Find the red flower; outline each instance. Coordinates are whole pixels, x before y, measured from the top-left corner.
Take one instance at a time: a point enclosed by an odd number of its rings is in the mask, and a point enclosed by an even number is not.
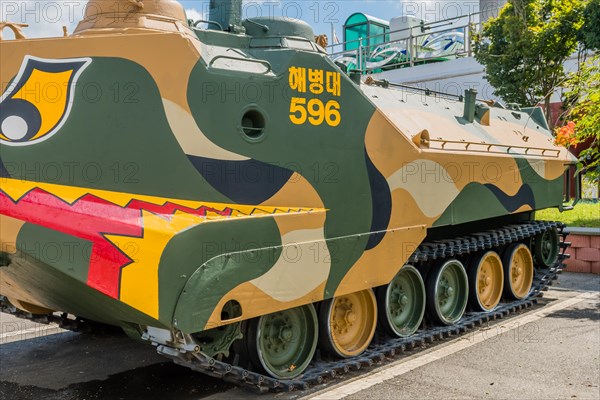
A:
[[[573,121],[569,121],[567,124],[555,130],[556,137],[555,138],[555,144],[560,146],[569,147],[571,146],[576,147],[578,142],[575,132],[576,125]]]

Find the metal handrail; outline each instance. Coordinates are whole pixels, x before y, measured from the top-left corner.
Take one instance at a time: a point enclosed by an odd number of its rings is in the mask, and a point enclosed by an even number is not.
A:
[[[415,50],[417,40],[422,37],[431,35],[432,32],[424,33],[426,31],[445,26],[452,25],[454,27],[435,31],[434,33],[456,32],[462,30],[464,37],[464,42],[461,50],[447,55],[464,56],[472,56],[471,36],[474,31],[478,31],[481,26],[481,22],[473,23],[473,17],[491,11],[486,10],[432,22],[424,23],[419,25],[378,34],[330,45],[326,47],[330,52],[329,56],[335,61],[338,58],[345,55],[349,56],[355,54],[356,59],[358,64],[356,69],[362,73],[381,68],[381,67],[366,68],[366,64],[365,59],[367,55],[367,50],[374,47],[388,46],[402,42],[407,42],[405,47],[407,56],[407,60],[399,63],[385,65],[386,68],[392,68],[407,65],[414,66],[415,63],[439,58],[441,56],[423,57],[418,57]],[[408,32],[409,36],[406,38],[390,40],[374,44],[370,44],[373,39],[389,36],[401,32]],[[340,46],[345,49],[348,44],[353,44],[358,42],[358,48],[351,50],[346,50],[336,51],[336,48]],[[458,26],[454,26],[459,20],[467,19],[467,22]],[[420,29],[421,33],[413,34],[414,29]],[[364,46],[365,40],[370,45]]]
[[[580,181],[582,175],[576,172],[574,173],[573,178],[575,181],[575,196],[572,200],[570,195],[571,185],[571,170],[573,165],[569,165],[564,174],[565,180],[565,190],[563,202],[559,206],[560,211],[568,211],[573,209],[578,204],[581,199],[581,183]]]
[[[211,20],[200,19],[200,20],[195,21],[192,25],[193,28],[198,28],[198,25],[201,23],[205,23],[209,25],[211,25],[211,24],[216,26],[222,31],[224,31],[223,27],[219,22]]]
[[[533,147],[514,145],[497,144],[493,143],[477,142],[458,140],[434,139],[428,139],[427,142],[432,143],[430,142],[442,143],[441,149],[444,150],[447,144],[458,144],[465,145],[464,151],[479,151],[476,149],[469,148],[472,146],[477,146],[486,147],[485,152],[500,154],[509,154],[512,149],[526,150],[523,154],[537,156],[546,156],[546,152],[555,152],[555,155],[549,155],[550,157],[559,158],[561,150],[557,149],[552,149]],[[505,151],[493,151],[493,147],[507,148]],[[541,151],[541,154],[530,154],[529,151]],[[458,149],[453,149],[451,150],[455,151]]]
[[[222,59],[226,59],[231,60],[252,63],[259,64],[267,68],[267,70],[261,74],[265,75],[271,72],[272,68],[271,64],[265,60],[254,59],[224,55],[218,55],[211,59],[209,63],[208,68],[222,69],[214,66],[215,61]]]
[[[425,94],[426,96],[443,97],[450,98],[462,102],[464,101],[464,95],[457,95],[450,93],[441,92],[426,88],[422,88],[413,86],[405,85],[386,81],[385,84],[391,87],[395,87],[416,92],[420,92]],[[374,81],[372,82],[378,82],[382,83],[382,81]]]
[[[431,25],[435,25],[444,22],[453,21],[468,18],[470,23],[472,18],[472,17],[490,11],[488,10],[475,13],[466,14],[459,16],[431,22],[412,27],[400,29],[379,34],[369,36],[362,38],[352,40],[330,45],[326,47],[329,48],[344,45],[344,44],[357,42],[362,39],[365,40],[378,37],[392,35],[390,34],[408,31],[417,28],[422,29],[420,28],[432,29]],[[380,43],[380,45],[384,43]]]
[[[367,67],[365,60],[367,56],[367,49],[374,47],[383,47],[401,43],[405,45],[407,61],[391,64],[387,64],[383,67],[390,68],[410,64],[412,67],[416,63],[448,56],[470,56],[470,47],[467,43],[463,43],[457,51],[442,56],[438,55],[427,57],[422,57],[418,56],[416,43],[418,39],[425,36],[429,36],[429,34],[420,34],[403,39],[399,39],[367,46],[363,45],[361,40],[358,48],[354,50],[347,50],[334,53],[329,55],[334,61],[346,55],[347,56],[355,54],[358,64],[357,69],[363,72],[367,72],[371,70],[383,68],[382,66],[372,67]],[[457,32],[458,28],[452,28],[439,31],[435,33]],[[463,29],[469,28],[466,25]],[[466,36],[465,32],[462,33]]]

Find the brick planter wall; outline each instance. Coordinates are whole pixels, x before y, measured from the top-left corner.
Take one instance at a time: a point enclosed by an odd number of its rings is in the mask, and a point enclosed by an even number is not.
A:
[[[600,229],[596,228],[566,228],[571,232],[566,240],[572,243],[571,247],[567,251],[572,256],[566,262],[567,267],[565,271],[572,272],[580,272],[600,274]]]

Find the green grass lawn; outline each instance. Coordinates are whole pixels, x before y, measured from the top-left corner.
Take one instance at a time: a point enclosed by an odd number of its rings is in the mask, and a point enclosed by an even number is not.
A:
[[[535,218],[538,220],[546,220],[559,221],[564,223],[571,227],[600,227],[600,202],[582,201],[577,204],[573,210],[561,212],[557,209],[549,209],[535,212]]]

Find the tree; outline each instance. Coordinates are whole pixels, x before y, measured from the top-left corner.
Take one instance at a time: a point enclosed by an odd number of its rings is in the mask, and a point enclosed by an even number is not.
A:
[[[600,53],[586,60],[592,50],[600,50],[600,0],[590,0],[582,10],[583,24],[578,33],[578,38],[581,42],[580,53],[580,60],[583,60],[579,67],[578,71],[571,73],[564,86],[567,90],[564,96],[563,107],[566,111],[561,118],[569,122],[563,127],[556,130],[556,141],[560,144],[577,148],[586,146],[579,155],[578,172],[585,171],[587,177],[596,182],[600,181]]]
[[[489,20],[485,25],[481,33],[475,37],[475,58],[485,66],[486,78],[495,89],[495,93],[508,102],[517,103],[526,106],[534,106],[544,101],[546,116],[552,127],[550,115],[550,99],[555,87],[559,86],[565,79],[563,63],[577,49],[579,31],[583,23],[584,0],[509,0],[497,17]]]
[[[587,49],[600,49],[600,0],[590,0],[583,10],[583,25],[580,30],[579,39]]]
[[[586,176],[595,181],[600,180],[600,54],[597,54],[582,64],[577,72],[571,74],[565,86],[571,89],[566,94],[564,103],[566,110],[565,119],[570,120],[566,127],[558,130],[556,139],[559,144],[576,146],[580,144],[590,145],[579,154],[580,162],[578,166],[578,171],[586,170]]]

